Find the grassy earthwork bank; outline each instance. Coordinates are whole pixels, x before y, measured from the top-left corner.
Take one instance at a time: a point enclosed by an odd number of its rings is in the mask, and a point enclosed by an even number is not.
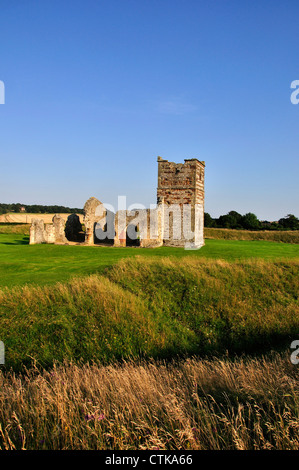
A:
[[[220,260],[194,259],[190,257],[179,259],[137,257],[124,259],[102,274],[76,278],[68,282],[52,285],[5,288],[0,291],[0,337],[6,346],[6,365],[17,370],[24,364],[30,366],[33,357],[43,366],[48,367],[56,360],[99,360],[107,362],[124,358],[155,357],[171,358],[178,355],[223,353],[227,351],[234,353],[265,351],[289,345],[299,332],[299,318],[298,295],[299,261],[293,260],[272,262],[261,260],[231,262]]]
[[[170,248],[148,249],[41,245],[29,246],[25,227],[6,230],[0,226],[0,338],[5,344],[5,363],[0,374],[0,448],[8,449],[298,449],[299,407],[299,367],[290,362],[290,344],[299,335],[299,308],[298,303],[299,253],[298,244],[271,241],[207,239],[204,247],[197,251]]]
[[[297,230],[290,231],[284,230],[271,231],[261,230],[257,231],[247,230],[238,230],[214,228],[204,228],[205,238],[210,239],[237,240],[255,240],[270,241],[286,243],[292,243],[299,244],[299,231]]]

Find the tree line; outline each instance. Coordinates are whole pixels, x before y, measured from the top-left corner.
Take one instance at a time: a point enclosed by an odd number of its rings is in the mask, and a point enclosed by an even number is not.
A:
[[[10,212],[21,213],[19,212],[36,213],[40,213],[44,214],[51,213],[78,213],[83,214],[83,209],[75,208],[71,208],[63,206],[57,205],[29,205],[18,203],[8,204],[0,203],[0,214],[5,214]],[[24,207],[25,211],[21,209]]]
[[[267,221],[260,221],[254,213],[246,213],[244,216],[235,211],[230,211],[227,215],[222,215],[218,218],[213,218],[207,213],[204,214],[204,226],[214,228],[220,228],[254,230],[299,230],[299,219],[292,214],[289,214],[285,217],[273,222]]]

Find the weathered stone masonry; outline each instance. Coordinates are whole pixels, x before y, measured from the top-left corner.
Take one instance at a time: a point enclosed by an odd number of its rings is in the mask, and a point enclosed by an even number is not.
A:
[[[158,200],[164,199],[165,204],[204,204],[204,179],[205,163],[196,159],[185,159],[185,163],[173,163],[158,157],[158,181],[157,196]]]
[[[85,227],[84,233],[78,216],[71,214],[66,222],[59,215],[55,215],[52,224],[44,224],[43,220],[33,219],[30,231],[30,244],[44,243],[68,244],[73,243],[86,245],[111,244],[122,247],[129,246],[151,247],[166,246],[180,246],[198,248],[204,245],[204,191],[205,163],[194,158],[184,160],[184,163],[174,163],[158,157],[157,207],[153,209],[145,209],[133,211],[119,211],[115,213],[107,211],[99,200],[93,197],[85,203],[83,223]],[[136,240],[130,240],[129,233],[136,233]]]
[[[184,224],[183,207],[188,204],[191,213],[191,225],[190,229],[197,233],[196,242],[201,247],[204,243],[203,233],[204,213],[204,190],[205,162],[194,159],[185,159],[185,164],[170,162],[158,156],[158,178],[157,199],[159,204],[164,204],[164,232],[169,222],[169,237],[164,237],[164,245],[173,246],[185,246],[190,240],[186,239],[183,232]],[[180,226],[182,231],[180,240],[174,239],[173,234],[173,226]],[[178,206],[177,214],[167,214],[167,208],[174,205]]]

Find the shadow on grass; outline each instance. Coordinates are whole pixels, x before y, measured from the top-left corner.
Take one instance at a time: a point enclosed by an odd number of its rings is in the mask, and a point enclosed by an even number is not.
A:
[[[29,236],[26,236],[22,238],[24,239],[19,239],[9,242],[3,242],[0,244],[7,245],[28,245],[29,243]]]

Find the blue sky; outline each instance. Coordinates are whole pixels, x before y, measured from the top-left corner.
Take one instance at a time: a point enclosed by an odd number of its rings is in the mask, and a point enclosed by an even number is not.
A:
[[[0,79],[5,85],[5,104],[0,106],[0,202],[21,202],[27,204],[58,204],[80,208],[91,195],[117,207],[117,195],[126,195],[128,204],[140,203],[146,206],[156,202],[157,155],[174,162],[183,162],[185,158],[198,158],[206,162],[206,209],[214,218],[233,209],[241,213],[253,212],[261,219],[276,220],[291,212],[299,217],[298,193],[299,147],[299,106],[291,103],[291,81],[299,79],[298,56],[298,26],[299,4],[296,0],[87,0],[0,0]]]

